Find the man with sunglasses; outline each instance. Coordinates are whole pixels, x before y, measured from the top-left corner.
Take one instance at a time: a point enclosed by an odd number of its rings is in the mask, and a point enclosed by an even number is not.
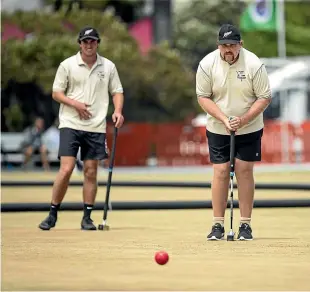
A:
[[[96,29],[92,27],[85,27],[79,32],[78,41],[81,50],[75,55],[68,58],[61,63],[56,74],[53,86],[53,99],[60,103],[59,116],[60,142],[59,148],[60,168],[54,183],[50,211],[48,217],[40,223],[39,228],[43,230],[48,230],[55,226],[60,205],[66,193],[71,175],[75,165],[77,154],[80,148],[84,174],[83,191],[84,213],[81,223],[81,230],[97,230],[91,218],[91,212],[94,204],[97,191],[97,171],[99,161],[107,158],[106,147],[106,119],[109,103],[109,93],[113,97],[114,111],[112,119],[116,127],[121,127],[124,121],[122,113],[124,98],[122,85],[115,64],[97,53],[100,38]]]
[[[230,165],[230,132],[234,131],[236,136],[235,141],[235,170],[238,187],[239,206],[240,210],[239,240],[253,240],[251,218],[253,205],[254,191],[255,187],[253,173],[254,162],[261,160],[261,140],[263,133],[263,112],[271,101],[271,94],[268,76],[264,65],[256,55],[243,48],[243,44],[239,30],[234,25],[226,24],[220,28],[218,36],[218,49],[205,56],[199,64],[196,75],[196,90],[198,101],[201,107],[207,114],[207,129],[206,133],[209,146],[210,158],[214,171],[212,186],[213,225],[211,232],[207,237],[208,240],[221,240],[224,236],[224,218],[227,205]]]

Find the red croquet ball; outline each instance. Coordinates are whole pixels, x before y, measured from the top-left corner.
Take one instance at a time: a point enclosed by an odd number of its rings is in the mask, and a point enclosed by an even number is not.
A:
[[[156,251],[155,257],[155,261],[160,265],[164,265],[168,262],[169,258],[169,256],[167,252],[163,251],[158,251],[157,253]]]

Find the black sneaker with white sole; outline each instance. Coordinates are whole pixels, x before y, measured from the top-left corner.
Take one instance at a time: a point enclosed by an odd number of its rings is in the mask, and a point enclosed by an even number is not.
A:
[[[224,227],[219,223],[213,224],[211,232],[207,237],[208,240],[222,240],[224,237],[225,231]]]
[[[97,229],[95,225],[93,224],[93,220],[89,217],[83,217],[81,224],[81,229],[84,230],[95,230]]]
[[[252,231],[252,229],[250,225],[246,223],[241,223],[239,229],[239,233],[237,239],[240,240],[253,240]]]
[[[54,227],[55,227],[57,221],[57,217],[53,216],[54,215],[50,215],[42,221],[39,225],[39,228],[43,230],[49,230]]]

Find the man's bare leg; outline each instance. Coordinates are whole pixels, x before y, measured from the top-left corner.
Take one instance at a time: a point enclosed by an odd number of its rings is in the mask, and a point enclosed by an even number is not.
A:
[[[33,147],[31,146],[29,146],[25,149],[24,154],[24,159],[23,166],[25,169],[28,162],[29,162],[31,157],[33,153]]]
[[[255,187],[253,170],[254,168],[254,162],[248,162],[236,159],[235,169],[237,182],[238,186],[238,193],[240,214],[241,218],[240,219],[240,223],[238,239],[250,240],[252,239],[251,218],[253,206]]]
[[[45,220],[43,220],[39,226],[43,230],[48,230],[56,225],[57,217],[57,213],[61,203],[62,202],[67,190],[71,175],[75,165],[75,157],[63,156],[60,161],[60,169],[56,177],[53,187],[51,205],[49,215]]]
[[[83,194],[84,208],[84,212],[83,219],[81,225],[82,229],[89,230],[96,230],[96,228],[93,224],[91,219],[90,218],[97,192],[97,173],[99,162],[98,160],[84,160],[84,175]]]
[[[213,214],[214,218],[223,218],[223,220],[218,220],[220,221],[224,221],[225,211],[227,207],[228,190],[229,182],[229,162],[221,164],[214,164],[213,169],[214,169],[214,173],[212,183],[212,200]],[[219,222],[222,223],[224,222]]]
[[[52,200],[52,204],[57,205],[59,205],[62,201],[67,191],[67,190],[71,175],[75,165],[75,157],[63,156],[61,159],[60,168],[55,180],[53,187]]]
[[[41,159],[43,166],[44,170],[47,171],[50,169],[50,168],[48,160],[47,148],[43,145],[40,148]]]
[[[97,192],[97,178],[98,160],[85,160],[84,163],[84,174],[83,195],[83,200],[85,204],[89,204],[92,205],[94,204]]]
[[[253,172],[254,166],[254,162],[248,162],[237,159],[236,160],[235,170],[238,187],[239,206],[241,218],[247,218],[250,220],[252,214],[254,195],[255,186],[254,181],[254,176]]]
[[[212,197],[213,219],[213,224],[212,228],[211,233],[207,236],[208,240],[221,240],[224,236],[225,231],[224,226],[224,221],[225,211],[227,207],[228,192],[229,178],[229,162],[225,163],[219,164],[214,164],[213,167],[214,172],[213,176],[212,185]]]

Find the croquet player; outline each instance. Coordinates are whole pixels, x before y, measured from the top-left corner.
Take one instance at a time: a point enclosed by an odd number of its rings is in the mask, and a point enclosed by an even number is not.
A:
[[[77,153],[80,147],[84,173],[83,192],[84,212],[81,224],[81,229],[88,230],[97,230],[92,220],[91,215],[97,191],[97,171],[99,161],[107,158],[106,147],[106,119],[109,103],[109,94],[113,97],[114,111],[112,119],[117,128],[121,127],[124,121],[122,113],[124,98],[122,85],[115,64],[97,53],[100,37],[96,29],[92,27],[86,27],[81,30],[78,37],[80,52],[64,60],[59,66],[53,84],[53,99],[60,103],[59,116],[60,141],[59,150],[60,168],[54,183],[50,211],[48,217],[38,227],[46,231],[55,226],[60,205],[66,193],[71,175],[75,165]]]
[[[271,101],[271,92],[267,72],[263,63],[255,54],[243,48],[243,43],[240,32],[234,25],[226,24],[221,26],[218,35],[218,48],[204,57],[199,63],[196,74],[196,92],[199,105],[207,114],[207,126],[206,134],[209,146],[210,160],[213,165],[212,194],[213,224],[211,232],[206,238],[210,240],[221,240],[225,234],[224,223],[225,211],[227,206],[227,202],[230,172],[230,132],[235,131],[235,171],[237,182],[240,213],[240,222],[238,236],[238,240],[249,240],[253,239],[251,224],[251,219],[255,188],[253,171],[254,163],[261,160],[261,142],[264,126],[263,113]]]

